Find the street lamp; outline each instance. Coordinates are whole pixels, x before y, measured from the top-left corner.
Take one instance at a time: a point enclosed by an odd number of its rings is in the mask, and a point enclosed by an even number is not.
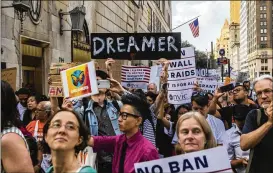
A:
[[[9,8],[13,7],[18,16],[18,18],[21,22],[21,34],[23,31],[23,22],[25,19],[29,10],[30,10],[30,3],[29,5],[30,1],[28,0],[13,0],[12,6],[3,6],[0,8]]]
[[[82,32],[83,30],[83,26],[86,13],[86,9],[84,5],[76,7],[74,9],[68,12],[62,12],[62,8],[59,12],[60,22],[60,34],[63,35],[63,32],[66,31],[71,31]],[[72,24],[72,26],[71,30],[64,30],[63,27],[63,15],[70,15],[71,20]]]

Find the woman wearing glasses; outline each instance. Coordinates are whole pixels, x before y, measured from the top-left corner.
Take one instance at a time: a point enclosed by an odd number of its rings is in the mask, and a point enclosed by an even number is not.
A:
[[[150,114],[149,104],[144,99],[139,96],[135,94],[127,94],[122,96],[123,107],[121,108],[118,119],[120,131],[121,131],[125,134],[116,136],[94,136],[89,139],[88,144],[89,146],[94,147],[95,152],[102,150],[114,153],[113,159],[112,170],[113,173],[134,173],[134,163],[143,162],[158,159],[159,157],[158,153],[156,149],[152,143],[142,136],[139,127],[142,123],[142,116]]]
[[[60,110],[54,115],[50,117],[45,125],[43,130],[44,134],[43,140],[45,149],[49,147],[50,149],[52,160],[52,164],[53,166],[48,169],[46,173],[54,173],[52,172],[59,173],[69,172],[86,173],[95,173],[95,170],[89,166],[81,166],[76,157],[78,153],[86,147],[86,142],[88,139],[88,131],[82,121],[76,113],[66,110]]]

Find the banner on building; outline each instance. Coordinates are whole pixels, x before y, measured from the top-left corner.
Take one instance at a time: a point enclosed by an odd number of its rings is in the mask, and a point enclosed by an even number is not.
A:
[[[173,59],[177,59],[181,58],[181,33],[175,32],[177,33],[91,33],[91,55],[92,59],[103,59],[111,57],[115,59],[138,60],[156,60],[160,58]]]
[[[168,70],[168,103],[178,105],[178,104],[182,104],[189,103],[191,98],[193,85],[196,80],[196,70],[195,57],[187,57],[189,58],[185,58],[178,60],[174,60],[170,61],[170,64]]]
[[[72,99],[80,98],[85,97],[96,94],[98,93],[98,89],[97,84],[95,69],[94,61],[91,61],[91,62],[74,67],[68,69],[61,72],[62,83],[63,89],[64,97],[68,97]]]
[[[147,90],[147,86],[149,82],[150,76],[150,71],[151,71],[149,67],[128,66],[123,65],[121,69],[121,85],[125,87],[130,88],[140,89]]]
[[[1,69],[1,80],[5,81],[10,84],[14,91],[18,90],[16,88],[16,84],[17,68],[15,67],[13,68]]]
[[[199,173],[222,172],[232,172],[230,162],[227,151],[225,147],[221,146],[222,147],[217,147],[210,149],[190,153],[161,159],[146,162],[136,163],[134,165],[136,173],[180,173],[185,172],[190,173]]]

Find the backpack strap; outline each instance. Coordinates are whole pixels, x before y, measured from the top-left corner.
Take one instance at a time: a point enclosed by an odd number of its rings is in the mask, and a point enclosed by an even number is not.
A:
[[[261,120],[261,110],[259,109],[257,109],[257,122],[258,128],[260,126]]]
[[[254,153],[254,149],[253,147],[250,151],[248,164],[246,169],[246,173],[250,173],[250,169],[253,158]],[[261,121],[261,110],[259,109],[257,109],[257,125],[259,128]]]

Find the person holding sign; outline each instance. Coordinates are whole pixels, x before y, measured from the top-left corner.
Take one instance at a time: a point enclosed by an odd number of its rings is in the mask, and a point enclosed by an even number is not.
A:
[[[123,107],[121,109],[118,120],[120,130],[125,134],[117,136],[91,136],[87,144],[93,148],[95,152],[103,150],[114,154],[113,158],[112,167],[112,173],[134,173],[134,163],[144,162],[147,161],[154,160],[159,158],[157,150],[152,143],[141,135],[139,128],[142,122],[142,116],[151,114],[148,103],[144,99],[139,96],[135,94],[127,94],[122,96]]]

